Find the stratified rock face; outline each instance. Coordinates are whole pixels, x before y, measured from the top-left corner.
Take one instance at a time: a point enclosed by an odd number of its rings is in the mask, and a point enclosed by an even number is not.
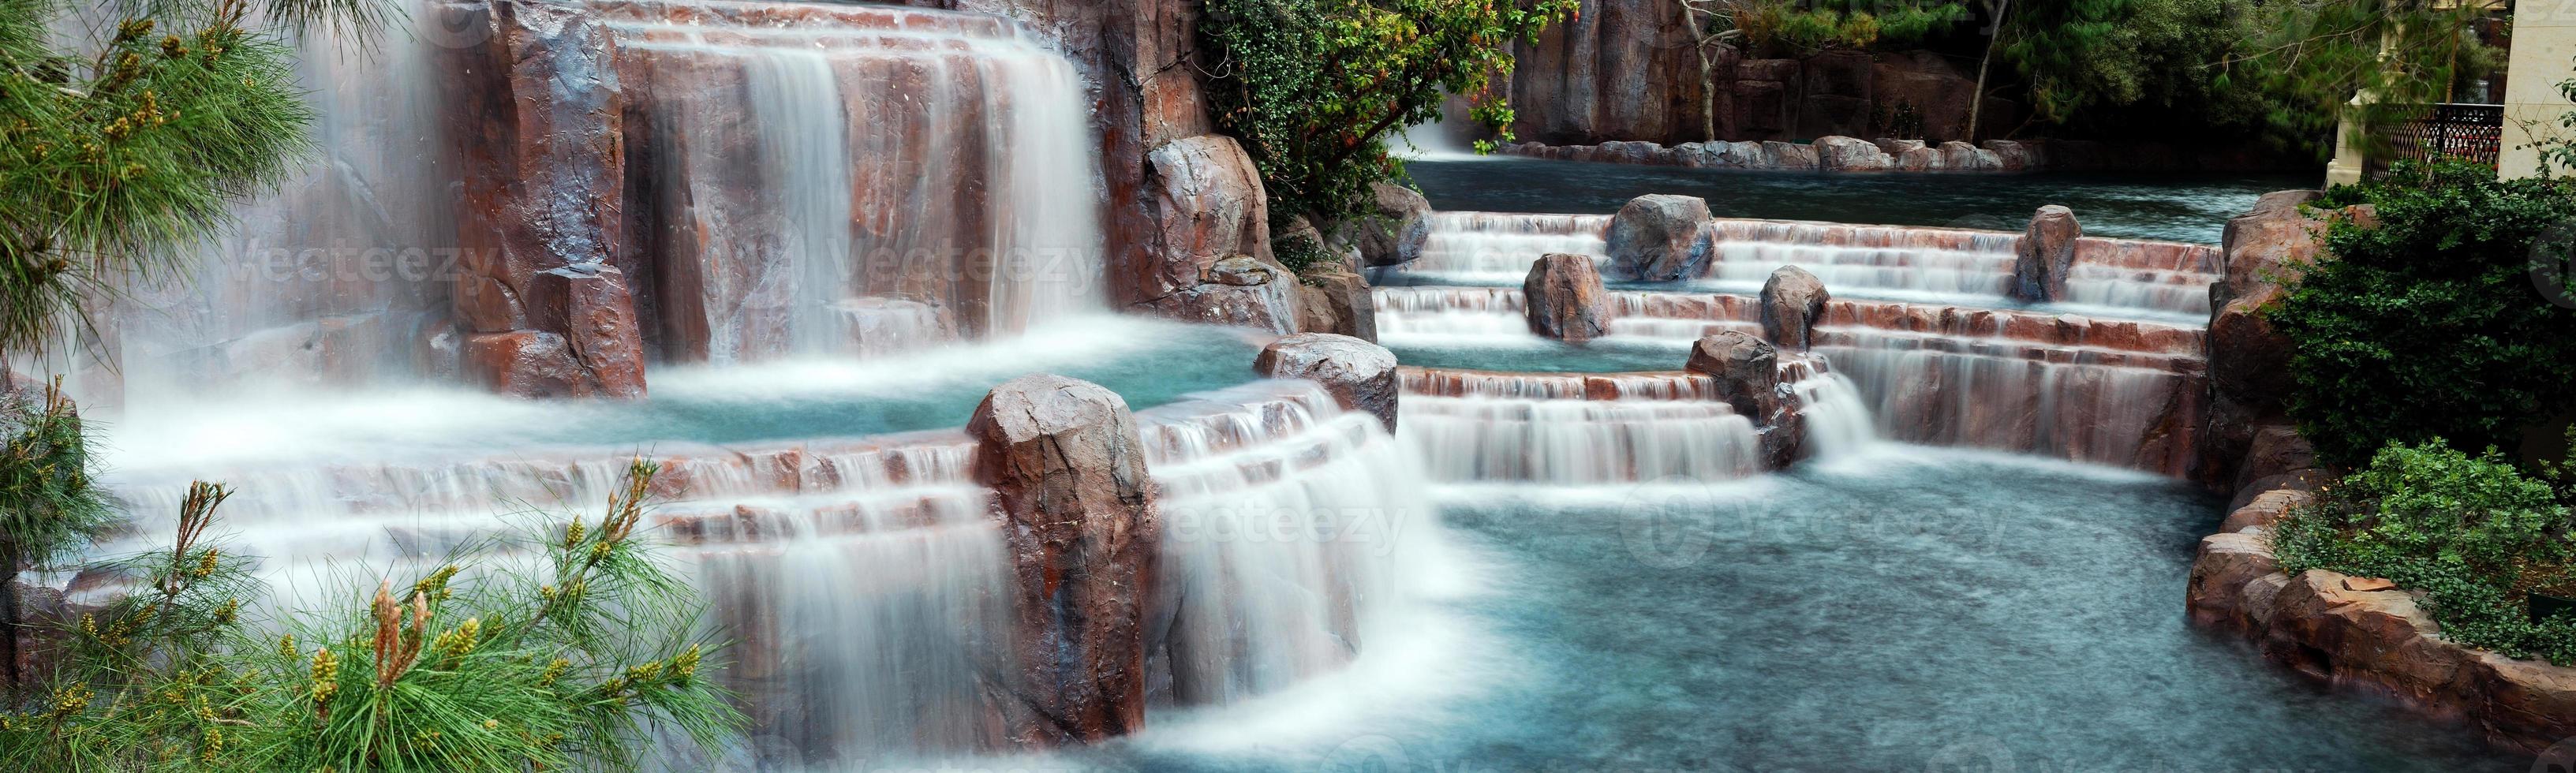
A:
[[[1760,320],[1765,338],[1779,348],[1804,352],[1810,348],[1815,325],[1831,297],[1822,281],[1806,270],[1793,266],[1783,266],[1773,271],[1760,292]]]
[[[1305,332],[1335,333],[1373,342],[1377,340],[1374,294],[1364,277],[1342,265],[1334,264],[1311,269],[1296,282],[1298,297],[1298,330]]]
[[[1514,41],[1518,59],[1509,83],[1511,103],[1533,107],[1517,113],[1513,131],[1519,135],[1550,143],[1592,143],[1610,140],[1641,140],[1671,142],[1706,139],[1702,93],[1703,80],[1696,45],[1680,4],[1655,0],[1602,0],[1584,5],[1579,16],[1551,26],[1534,41]],[[1722,61],[1721,77],[1733,71],[1733,52],[1718,48]]]
[[[1422,194],[1410,188],[1386,182],[1372,183],[1374,217],[1341,224],[1346,241],[1358,249],[1363,263],[1366,267],[1384,267],[1406,264],[1418,258],[1429,235],[1431,207]]]
[[[1590,256],[1550,252],[1534,263],[1523,284],[1524,313],[1531,331],[1541,336],[1579,343],[1606,335],[1611,314],[1606,289]]]
[[[1251,328],[1281,335],[1297,331],[1300,319],[1300,284],[1294,274],[1271,259],[1240,254],[1217,260],[1203,269],[1198,282],[1155,301],[1148,306],[1167,316],[1186,321]]]
[[[1019,592],[1015,601],[1017,671],[1009,688],[1045,721],[1019,731],[1025,743],[1092,742],[1135,731],[1142,726],[1147,695],[1143,592],[1152,585],[1160,526],[1144,451],[1132,413],[1117,394],[1089,382],[1042,374],[1016,379],[995,388],[976,409],[967,430],[978,442],[975,480],[993,488],[1006,529]]]
[[[1715,377],[1722,392],[1740,415],[1754,418],[1759,425],[1778,403],[1779,358],[1775,348],[1751,334],[1740,330],[1726,330],[1702,338],[1694,343],[1685,366],[1687,370]]]
[[[1653,193],[1630,200],[1613,218],[1606,243],[1614,271],[1625,278],[1646,281],[1673,281],[1695,275],[1708,259],[1711,248],[1704,230],[1712,219],[1706,201],[1697,197]]]
[[[626,183],[620,119],[624,108],[611,36],[599,20],[578,5],[499,0],[468,11],[470,23],[487,26],[491,36],[480,46],[453,49],[444,71],[460,98],[453,108],[466,171],[459,229],[463,246],[453,298],[455,317],[468,334],[468,373],[513,394],[636,397],[644,393],[642,333],[624,280],[598,271],[619,251],[624,235],[615,213]],[[599,275],[571,286],[543,275],[559,269]]]
[[[2040,208],[2031,220],[2017,246],[2012,297],[2031,302],[2046,302],[2066,298],[2068,273],[2074,261],[2076,241],[2082,237],[2082,230],[2071,209],[2060,205],[2047,205]]]
[[[1379,417],[1390,434],[1395,431],[1401,387],[1395,354],[1379,345],[1346,335],[1310,332],[1287,336],[1267,346],[1256,358],[1255,371],[1264,377],[1312,380],[1324,386],[1346,409],[1363,411]]]

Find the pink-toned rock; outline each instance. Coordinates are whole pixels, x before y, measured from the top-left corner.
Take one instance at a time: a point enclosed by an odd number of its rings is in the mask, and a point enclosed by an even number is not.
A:
[[[1298,283],[1298,329],[1302,332],[1335,333],[1373,342],[1377,339],[1374,297],[1365,278],[1343,266],[1336,264],[1310,270]]]
[[[1395,354],[1383,347],[1351,336],[1312,332],[1286,336],[1264,348],[1255,361],[1254,370],[1263,377],[1312,380],[1320,384],[1346,409],[1366,412],[1379,417],[1389,433],[1395,432],[1401,386]]]
[[[503,333],[480,333],[467,336],[463,353],[465,375],[500,393],[532,398],[589,396],[594,385],[577,364],[577,359],[563,337],[554,333],[520,330]]]
[[[2360,592],[2396,591],[2399,587],[2392,581],[2382,578],[2347,577],[2341,583],[2346,590]]]
[[[1533,264],[1522,286],[1524,316],[1531,331],[1541,336],[1579,343],[1606,335],[1611,314],[1606,290],[1590,256],[1549,252]]]
[[[2204,625],[2221,625],[2237,631],[2255,631],[2270,617],[2267,610],[2259,614],[2249,607],[2248,588],[2264,576],[2277,574],[2279,567],[2264,537],[2252,534],[2222,533],[2202,538],[2187,584],[2186,606],[2194,622]]]
[[[2074,262],[2076,241],[2082,237],[2082,229],[2071,210],[2061,205],[2046,205],[2038,209],[2017,244],[2012,297],[2029,302],[2046,302],[2065,298],[2068,274]]]
[[[2261,528],[2268,531],[2295,509],[2309,505],[2315,501],[2314,494],[2294,487],[2263,492],[2255,496],[2246,504],[2231,511],[2220,527],[2221,533],[2237,533],[2249,528]]]
[[[1779,355],[1773,346],[1749,333],[1737,330],[1726,330],[1702,338],[1694,343],[1685,365],[1685,370],[1715,377],[1722,393],[1738,413],[1762,424],[1778,405],[1778,371]]]
[[[1220,260],[1237,255],[1269,258],[1271,247],[1266,195],[1256,167],[1234,139],[1218,135],[1202,135],[1172,141],[1154,149],[1149,156],[1148,182],[1160,224],[1157,241],[1158,269],[1147,277],[1146,297],[1161,299],[1200,284],[1202,274]]]
[[[1144,590],[1153,586],[1160,527],[1154,491],[1134,417],[1121,397],[1098,385],[1053,375],[1031,375],[997,386],[977,407],[966,431],[979,442],[974,478],[994,490],[1014,566],[1015,670],[1006,679],[1006,688],[1048,720],[1031,730],[1042,743],[1095,742],[1141,729],[1147,699]]]
[[[1373,206],[1369,213],[1341,225],[1342,241],[1357,247],[1364,266],[1377,267],[1401,265],[1417,259],[1429,235],[1431,207],[1422,194],[1410,188],[1385,182],[1371,184]]]
[[[1169,317],[1193,322],[1251,328],[1278,334],[1295,333],[1299,326],[1300,285],[1295,274],[1272,260],[1248,255],[1236,255],[1214,261],[1202,269],[1198,281],[1151,302],[1148,306]]]
[[[1705,230],[1711,219],[1706,200],[1696,197],[1652,193],[1630,200],[1612,219],[1606,247],[1615,273],[1627,279],[1647,281],[1672,281],[1695,276],[1708,261],[1711,249]]]
[[[1821,280],[1806,270],[1793,266],[1783,266],[1771,272],[1759,294],[1760,322],[1766,339],[1779,348],[1791,351],[1807,351],[1810,347],[1815,325],[1823,315],[1831,296]]]

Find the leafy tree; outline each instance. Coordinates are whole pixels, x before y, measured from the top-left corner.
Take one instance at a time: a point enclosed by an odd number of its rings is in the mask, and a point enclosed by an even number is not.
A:
[[[2343,464],[2360,463],[2385,444],[2444,440],[2463,447],[2515,446],[2526,429],[2576,406],[2576,310],[2554,304],[2535,287],[2534,258],[2569,254],[2570,222],[2576,222],[2576,191],[2555,179],[2495,180],[2491,168],[2459,161],[2430,166],[2403,164],[2389,180],[2366,187],[2339,187],[2323,202],[2331,207],[2364,202],[2375,204],[2377,227],[2341,220],[2326,233],[2324,247],[2333,258],[2314,264],[2267,317],[2293,344],[2290,368],[2298,388],[2287,400],[2289,415],[2326,460]]]
[[[1833,48],[1869,49],[1910,46],[1941,34],[1970,17],[1968,4],[1959,0],[1706,0],[1711,7],[1703,14],[1735,33],[1729,39],[1739,39],[1758,55],[1795,56]]]
[[[2243,42],[2219,64],[2221,86],[2241,80],[2282,101],[2267,117],[2271,129],[2288,136],[2323,137],[2341,120],[2348,117],[2368,153],[2386,154],[2387,128],[2417,117],[2423,105],[2448,101],[2451,87],[2461,74],[2493,70],[2502,54],[2471,36],[2471,22],[2489,12],[2475,3],[2439,3],[2428,0],[2247,0],[2236,25]]]
[[[177,279],[175,248],[210,236],[228,220],[228,203],[277,184],[309,148],[305,130],[313,116],[293,78],[293,53],[283,36],[311,27],[379,28],[385,15],[377,0],[157,0],[147,3],[100,3],[99,12],[130,15],[100,37],[57,38],[54,30],[91,28],[63,21],[78,10],[64,0],[0,0],[0,350],[43,351],[65,321],[77,317],[84,295],[110,293],[126,278],[150,283]]]
[[[45,389],[40,403],[23,390],[12,392],[5,368],[0,368],[0,503],[0,670],[7,673],[0,685],[0,698],[15,690],[20,681],[17,639],[21,623],[14,581],[23,569],[50,565],[73,556],[116,520],[106,493],[96,485],[81,418],[56,384]]]
[[[2436,441],[2416,446],[2392,444],[2378,451],[2368,465],[2325,489],[2318,503],[2294,511],[2276,527],[2271,540],[2284,569],[2294,574],[2313,568],[2388,579],[2404,587],[2429,591],[2428,606],[2446,638],[2514,657],[2541,656],[2561,665],[2576,665],[2576,620],[2561,616],[2535,623],[2529,619],[2528,596],[2532,591],[2570,593],[2576,546],[2569,543],[2570,510],[2548,482],[2527,476],[2492,450],[2474,458]]]
[[[1269,198],[1280,212],[1313,214],[1328,220],[1361,213],[1370,198],[1369,184],[1401,175],[1401,162],[1388,155],[1384,139],[1404,127],[1438,119],[1444,94],[1468,95],[1477,121],[1499,128],[1508,126],[1512,112],[1491,89],[1495,75],[1508,73],[1515,62],[1508,45],[1515,39],[1533,40],[1545,26],[1575,13],[1576,0],[1210,0],[1200,30],[1204,47],[1214,60],[1211,96],[1220,127],[1241,139],[1261,172]]]
[[[246,620],[263,592],[248,559],[209,543],[206,535],[227,491],[198,483],[184,500],[173,545],[119,562],[135,591],[70,630],[75,655],[42,698],[0,715],[0,748],[29,770],[336,770],[340,771],[637,770],[661,728],[677,731],[705,749],[721,748],[745,723],[723,692],[699,673],[714,666],[709,645],[690,639],[699,606],[686,580],[671,574],[638,530],[655,465],[638,460],[605,516],[476,547],[419,576],[385,580],[370,597],[351,593],[345,606],[325,611],[287,611],[261,625]]]

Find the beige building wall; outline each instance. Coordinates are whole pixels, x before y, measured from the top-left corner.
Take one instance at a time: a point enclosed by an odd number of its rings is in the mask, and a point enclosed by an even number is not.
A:
[[[2514,11],[2503,124],[2503,140],[2498,165],[2499,176],[2509,178],[2534,176],[2538,165],[2538,151],[2528,145],[2554,138],[2576,139],[2576,130],[2560,126],[2562,116],[2576,107],[2559,93],[2558,83],[2576,77],[2576,0],[2519,0]],[[2562,166],[2557,172],[2572,171]]]

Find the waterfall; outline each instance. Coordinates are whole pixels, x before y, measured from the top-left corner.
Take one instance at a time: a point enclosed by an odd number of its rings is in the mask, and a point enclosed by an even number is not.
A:
[[[1800,403],[1805,426],[1808,457],[1829,460],[1856,452],[1876,442],[1878,435],[1869,405],[1856,386],[1849,378],[1837,373],[1824,373],[1795,380],[1790,386]]]
[[[1685,373],[1576,376],[1407,369],[1398,431],[1436,481],[1600,485],[1678,478],[1713,480],[1743,477],[1760,471],[1759,440],[1751,420],[1734,413],[1708,378]]]
[[[1538,215],[1468,212],[1434,212],[1430,217],[1430,228],[1420,257],[1403,267],[1405,273],[1431,276],[1447,281],[1478,283],[1519,283],[1540,256],[1551,253],[1583,254],[1601,258],[1607,254],[1606,234],[1611,217],[1604,215]]]
[[[1229,703],[1273,691],[1344,665],[1373,642],[1402,634],[1400,621],[1389,616],[1423,590],[1416,574],[1425,552],[1438,549],[1440,527],[1417,466],[1371,414],[1344,411],[1324,392],[1310,383],[1267,381],[1140,413],[1154,478],[1162,490],[1164,607],[1153,616],[1163,626],[1151,653],[1159,695],[1180,705]]]
[[[1782,266],[1796,266],[1814,274],[1838,294],[1915,299],[1935,299],[1974,303],[2000,298],[2011,281],[2017,235],[2006,233],[1817,223],[1721,220],[1713,226],[1713,257],[1704,274],[1715,288],[1729,292],[1756,292],[1772,272]]]
[[[1084,87],[1072,62],[1014,24],[987,17],[877,7],[708,2],[624,4],[602,8],[621,42],[618,67],[630,87],[630,179],[644,178],[635,218],[662,290],[662,347],[676,356],[721,364],[809,356],[871,356],[959,340],[1015,335],[1067,316],[1105,311],[1103,191]]]

